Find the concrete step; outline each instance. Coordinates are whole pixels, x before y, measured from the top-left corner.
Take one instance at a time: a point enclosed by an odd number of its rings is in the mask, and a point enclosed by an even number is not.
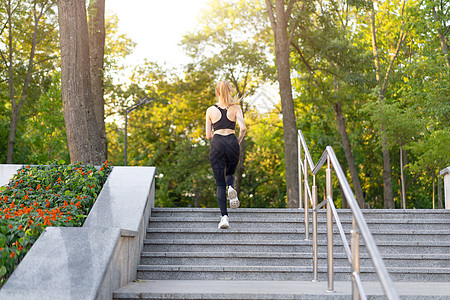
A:
[[[434,210],[430,209],[424,210],[403,210],[397,209],[393,210],[377,209],[363,209],[362,211],[365,218],[368,221],[372,219],[392,219],[399,220],[404,219],[411,220],[416,219],[445,220],[450,221],[450,212],[443,210]],[[249,219],[263,219],[267,218],[282,219],[287,216],[291,218],[299,218],[304,221],[304,209],[268,209],[240,208],[235,210],[229,209],[230,218],[237,220],[242,217]],[[153,217],[173,217],[202,218],[207,217],[209,218],[220,219],[220,212],[218,208],[156,208],[152,210],[151,221]],[[342,220],[346,219],[351,220],[351,211],[348,209],[338,209],[339,216]],[[326,219],[326,209],[320,209],[318,213],[318,219]],[[309,208],[310,218],[313,212]]]
[[[143,252],[141,256],[141,265],[209,265],[232,266],[312,266],[312,253],[293,253],[275,252],[271,253],[249,252],[237,252],[233,253],[227,252]],[[421,267],[446,268],[450,267],[450,254],[432,255],[427,256],[414,254],[387,254],[382,256],[387,267],[410,267],[408,266]],[[334,266],[349,266],[349,262],[345,253],[334,253]],[[363,267],[373,267],[372,261],[367,253],[362,253],[360,257],[360,265]],[[318,253],[318,260],[319,266],[325,267],[327,263],[327,253]]]
[[[209,240],[188,240],[184,239],[176,240],[168,240],[164,239],[154,240],[144,240],[144,252],[218,252],[297,252],[304,253],[312,250],[312,242],[303,240],[230,240],[223,241]],[[450,241],[436,242],[431,245],[429,242],[405,241],[377,241],[377,245],[380,253],[385,254],[403,253],[418,254],[446,254],[450,253]],[[334,252],[344,252],[342,242],[336,239],[334,242]],[[318,241],[318,252],[326,252],[326,241]],[[366,252],[364,244],[359,248],[362,253]]]
[[[318,246],[319,282],[312,283],[312,241],[305,240],[304,209],[245,209],[230,210],[230,230],[217,230],[220,214],[218,209],[178,208],[154,208],[151,215],[135,283],[116,291],[113,299],[314,299],[351,299],[350,266],[336,225],[334,225],[334,277],[337,293],[325,293],[327,276],[326,220],[325,209],[318,212]],[[450,213],[443,210],[362,210],[383,259],[402,299],[450,299]],[[361,277],[369,299],[384,299],[382,288],[375,282],[379,280],[361,236],[360,245],[360,261]],[[352,220],[350,210],[338,210],[348,241]],[[312,223],[310,223],[310,239],[312,238]]]
[[[430,230],[450,230],[450,220],[440,219],[416,219],[412,220],[406,219],[401,219],[397,220],[391,219],[373,219],[366,220],[370,230],[388,230],[395,226],[397,230],[429,229]],[[279,219],[269,218],[259,219],[255,218],[251,219],[246,219],[241,217],[234,217],[230,219],[230,224],[231,228],[239,229],[244,228],[275,228],[282,227],[288,229],[299,229],[304,230],[305,226],[303,219],[295,218],[289,218]],[[207,217],[202,218],[192,217],[153,217],[149,223],[149,228],[217,228],[220,219]],[[348,231],[352,228],[352,223],[351,219],[341,219],[344,230]],[[318,219],[318,228],[326,228],[326,219]],[[310,233],[312,229],[312,221],[310,224]]]
[[[305,234],[303,230],[297,229],[289,229],[277,227],[273,228],[231,228],[227,230],[222,230],[215,228],[149,228],[147,231],[147,239],[161,239],[166,238],[171,240],[176,239],[196,239],[200,236],[205,239],[212,239],[218,241],[225,241],[230,239],[237,240],[268,240],[272,239],[283,240],[300,239],[305,238]],[[372,235],[376,241],[386,240],[401,241],[429,241],[430,243],[437,242],[444,240],[450,236],[450,230],[412,230],[408,229],[402,230],[391,230],[381,230],[373,231]],[[326,239],[326,228],[318,228],[319,239]],[[341,240],[337,227],[333,227],[334,236],[334,240]],[[348,242],[350,239],[349,228],[346,234]],[[361,240],[361,244],[364,244],[364,240]]]
[[[326,281],[311,282],[311,280],[301,281],[261,281],[215,280],[153,280],[149,281],[141,280],[130,284],[117,290],[112,297],[117,300],[142,299],[146,300],[161,299],[232,299],[263,299],[267,300],[296,299],[320,299],[347,300],[351,299],[351,281],[334,281],[334,293],[327,293],[328,285]],[[450,299],[450,285],[445,282],[394,282],[395,287],[401,299]],[[363,282],[364,289],[369,299],[386,299],[381,285],[377,282]]]
[[[312,279],[312,266],[219,266],[187,265],[138,265],[137,280],[243,280],[305,280]],[[418,268],[414,267],[404,268],[389,267],[388,270],[393,281],[422,281],[444,282],[450,280],[450,268]],[[346,267],[335,266],[334,269],[334,280],[339,281],[350,280],[350,266]],[[363,281],[373,281],[378,279],[378,275],[373,268],[367,267],[360,267],[360,276]],[[327,280],[327,267],[319,267],[319,280]]]
[[[230,228],[226,230],[217,229],[219,209],[163,209],[154,209],[149,223],[138,273],[138,278],[144,280],[164,280],[168,279],[187,280],[191,279],[200,280],[312,280],[312,240],[305,240],[303,217],[305,211],[296,209],[245,209],[230,210]],[[366,220],[385,263],[394,280],[403,281],[444,281],[450,278],[450,214],[443,211],[435,211],[363,210]],[[337,227],[333,226],[335,280],[348,280],[350,276],[350,268]],[[321,210],[318,215],[319,279],[326,279],[327,260],[325,210]],[[365,241],[361,238],[360,243],[361,261],[361,276],[365,281],[378,280],[365,245]],[[348,242],[352,219],[349,210],[340,210],[341,219]]]

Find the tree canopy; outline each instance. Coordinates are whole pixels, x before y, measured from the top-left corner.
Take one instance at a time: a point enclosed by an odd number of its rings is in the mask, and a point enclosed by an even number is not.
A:
[[[440,170],[450,165],[447,142],[450,138],[450,107],[449,4],[439,0],[346,1],[342,0],[302,2],[293,0],[275,1],[285,5],[286,20],[287,50],[293,107],[287,112],[279,93],[280,60],[276,57],[277,42],[273,21],[280,17],[274,1],[252,0],[210,0],[196,27],[187,32],[179,44],[191,60],[172,69],[148,59],[135,66],[125,66],[121,59],[132,53],[135,43],[119,30],[120,20],[113,14],[105,17],[106,28],[103,80],[105,127],[109,163],[121,166],[124,162],[124,110],[146,96],[154,100],[128,114],[128,165],[154,165],[158,168],[157,191],[157,206],[216,207],[214,179],[208,161],[209,142],[204,135],[205,110],[215,102],[214,84],[224,79],[232,83],[240,100],[247,126],[247,132],[238,171],[241,207],[285,207],[294,204],[288,202],[286,178],[286,150],[285,121],[287,113],[294,116],[295,129],[302,129],[315,162],[328,144],[333,147],[362,207],[433,208],[434,183]],[[0,9],[0,161],[5,164],[13,128],[15,136],[12,163],[41,164],[56,159],[70,161],[61,94],[61,59],[56,1],[22,1],[5,1]],[[324,173],[317,176],[320,198],[323,194]],[[337,192],[338,207],[346,207],[345,198]],[[272,4],[273,19],[271,24],[268,4]],[[391,186],[391,199],[387,191],[387,179]]]

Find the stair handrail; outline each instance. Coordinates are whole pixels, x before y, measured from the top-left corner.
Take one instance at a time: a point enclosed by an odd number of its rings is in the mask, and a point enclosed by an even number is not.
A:
[[[314,165],[304,137],[301,130],[298,130],[298,140],[299,188],[300,192],[299,199],[299,203],[302,203],[302,194],[301,189],[302,173],[304,178],[304,188],[305,234],[307,240],[309,235],[309,219],[308,212],[310,203],[312,208],[313,218],[313,281],[318,281],[318,268],[317,219],[317,211],[327,203],[327,234],[328,286],[327,292],[334,292],[333,263],[333,215],[336,222],[344,247],[349,262],[352,268],[352,289],[353,299],[367,299],[359,274],[359,233],[361,233],[387,299],[397,300],[399,297],[382,258],[356,199],[332,147],[327,146],[318,162]],[[331,166],[333,167],[343,192],[351,209],[352,216],[351,245],[350,249],[336,208],[335,207],[332,195],[332,171]],[[326,178],[326,199],[319,204],[317,202],[317,188],[315,180],[315,176],[325,163],[327,161]],[[312,193],[309,187],[308,178],[308,165],[313,177]],[[302,163],[302,157],[301,153],[302,147],[305,153],[304,163]]]

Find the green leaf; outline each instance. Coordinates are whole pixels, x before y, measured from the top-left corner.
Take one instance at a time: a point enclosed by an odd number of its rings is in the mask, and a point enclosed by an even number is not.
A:
[[[0,269],[0,277],[4,276],[7,272],[5,265],[4,267],[3,265]]]

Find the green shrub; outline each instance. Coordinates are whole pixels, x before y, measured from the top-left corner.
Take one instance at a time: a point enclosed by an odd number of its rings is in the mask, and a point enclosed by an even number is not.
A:
[[[111,170],[106,161],[98,170],[94,166],[70,165],[62,165],[54,162],[48,166],[28,166],[21,169],[16,173],[7,185],[0,188],[0,287],[4,284],[24,256],[47,226],[69,227],[82,225],[97,197]]]

